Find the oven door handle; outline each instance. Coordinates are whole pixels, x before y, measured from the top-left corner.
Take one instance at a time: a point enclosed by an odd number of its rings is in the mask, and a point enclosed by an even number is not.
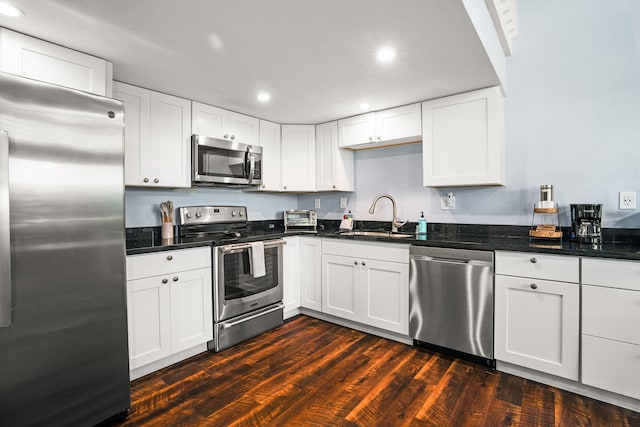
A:
[[[249,243],[242,243],[238,244],[226,245],[218,248],[224,253],[251,248],[253,246]],[[282,239],[278,239],[276,240],[272,240],[264,241],[264,247],[267,248],[286,244],[286,241]]]
[[[232,322],[224,322],[219,324],[220,329],[225,329],[233,327],[243,323],[247,321],[255,319],[262,316],[282,309],[284,305],[279,304],[269,309],[261,311],[254,313],[249,316],[243,317],[239,319]]]

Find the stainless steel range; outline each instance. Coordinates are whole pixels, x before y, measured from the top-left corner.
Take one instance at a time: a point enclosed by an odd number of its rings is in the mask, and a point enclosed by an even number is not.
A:
[[[219,351],[283,324],[283,292],[282,281],[283,273],[282,260],[284,240],[280,238],[269,239],[263,236],[249,237],[246,207],[240,206],[192,206],[178,208],[178,232],[181,242],[210,241],[214,242],[213,259],[213,276],[214,340],[208,343],[209,350]]]

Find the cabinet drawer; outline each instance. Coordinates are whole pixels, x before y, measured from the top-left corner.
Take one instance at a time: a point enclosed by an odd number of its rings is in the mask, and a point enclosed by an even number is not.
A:
[[[370,242],[346,242],[330,238],[322,239],[322,253],[327,254],[355,258],[372,259],[392,262],[409,263],[409,245],[388,243],[378,244]]]
[[[583,335],[582,342],[582,382],[587,385],[606,390],[636,399],[640,399],[640,352],[640,346],[591,336]]]
[[[533,253],[511,252],[505,252],[499,251],[495,253],[495,270],[496,274],[527,277],[541,279],[579,283],[579,258],[571,256],[551,255]]]
[[[609,260],[589,258],[582,258],[582,283],[610,287],[627,289],[640,291],[640,262],[615,260]]]
[[[582,333],[590,335],[640,345],[640,299],[640,291],[633,291],[602,287],[583,285],[582,290]]]
[[[210,247],[195,248],[167,251],[147,254],[133,255],[127,256],[127,280],[131,280],[182,271],[211,267],[211,251]]]

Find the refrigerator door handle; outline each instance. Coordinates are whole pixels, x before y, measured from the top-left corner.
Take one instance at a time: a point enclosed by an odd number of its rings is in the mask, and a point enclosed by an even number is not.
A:
[[[0,131],[0,328],[10,326],[12,321],[12,301],[10,236],[9,187],[9,139],[7,131]]]

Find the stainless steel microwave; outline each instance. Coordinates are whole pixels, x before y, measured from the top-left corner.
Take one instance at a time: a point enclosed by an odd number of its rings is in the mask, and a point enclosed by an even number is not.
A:
[[[193,134],[192,139],[192,185],[197,186],[254,186],[262,184],[262,147]]]

